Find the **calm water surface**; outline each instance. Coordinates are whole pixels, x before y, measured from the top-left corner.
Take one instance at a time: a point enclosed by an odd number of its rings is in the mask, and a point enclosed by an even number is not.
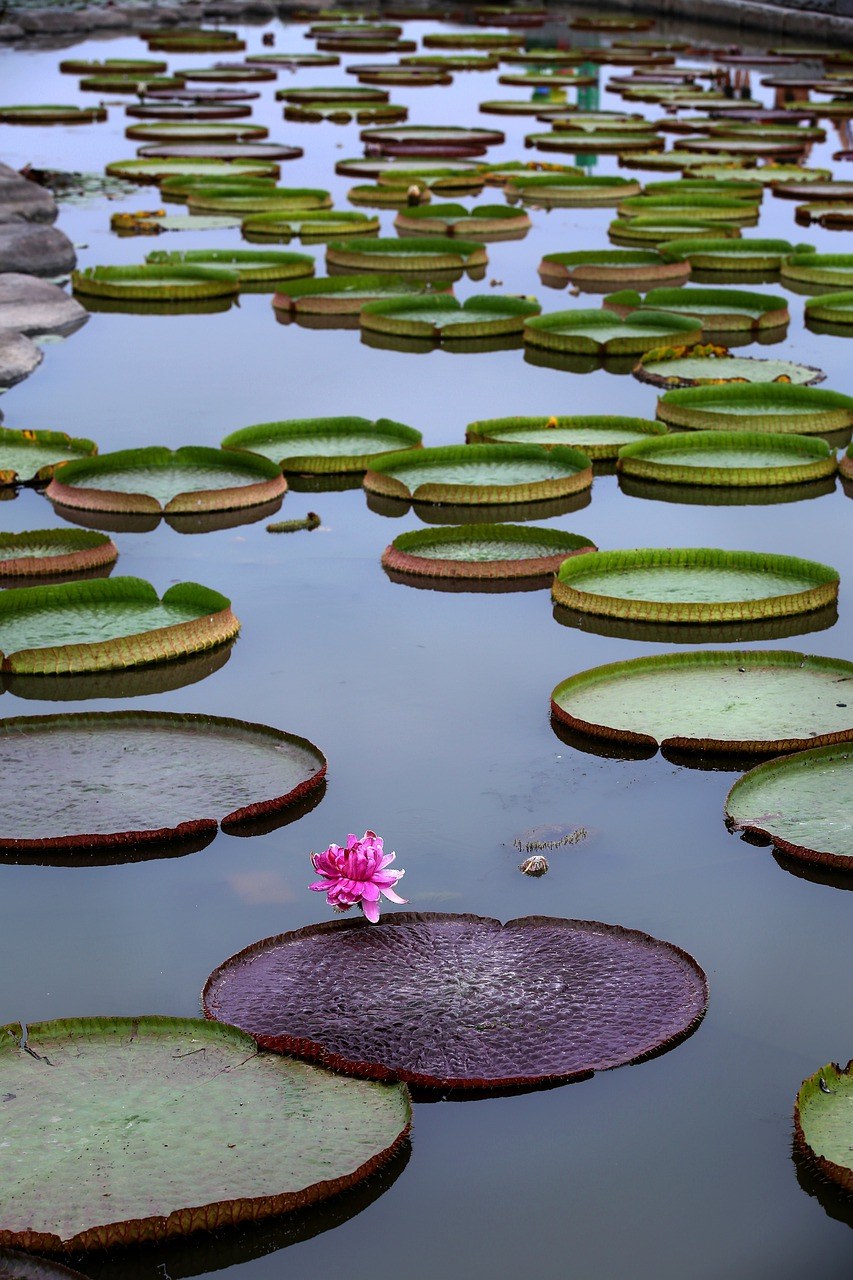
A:
[[[229,595],[244,628],[228,662],[208,678],[174,692],[85,703],[94,710],[128,706],[210,713],[266,722],[313,739],[329,756],[329,787],[320,805],[295,823],[250,839],[220,835],[206,851],[169,860],[83,870],[1,865],[2,1021],[108,1013],[197,1015],[199,988],[218,961],[254,940],[325,917],[323,901],[308,893],[309,851],[373,826],[397,852],[413,909],[475,912],[504,919],[535,913],[612,921],[668,939],[691,952],[708,973],[712,1000],[694,1037],[662,1058],[575,1085],[513,1098],[416,1106],[410,1161],[362,1192],[286,1226],[99,1265],[104,1278],[194,1275],[225,1268],[238,1280],[347,1274],[357,1280],[540,1276],[648,1280],[797,1280],[808,1273],[835,1280],[851,1275],[850,1209],[800,1183],[791,1154],[791,1114],[799,1082],[823,1062],[852,1056],[850,886],[791,875],[770,853],[726,833],[722,802],[737,774],[599,757],[562,743],[548,723],[548,693],[560,679],[589,666],[677,647],[557,625],[547,591],[453,595],[391,583],[378,560],[391,538],[422,523],[413,512],[389,518],[369,509],[361,490],[308,494],[290,489],[281,517],[321,513],[320,530],[273,538],[261,522],[196,536],[162,525],[147,533],[116,533],[120,572],[144,576],[162,593],[173,581],[198,580]],[[252,422],[343,413],[396,418],[422,430],[426,445],[462,442],[468,421],[509,414],[622,413],[653,418],[656,390],[624,375],[567,373],[526,363],[521,350],[465,356],[438,351],[420,356],[367,348],[353,331],[315,331],[277,323],[267,294],[243,294],[238,308],[200,317],[97,314],[68,341],[50,344],[38,372],[1,399],[6,425],[92,436],[104,451],[141,444],[210,444]],[[608,548],[676,545],[776,551],[829,561],[843,573],[837,624],[763,645],[850,658],[851,498],[842,490],[785,505],[691,506],[625,496],[612,476],[596,477],[590,504],[547,520]],[[601,302],[542,288],[535,270],[543,252],[604,247],[611,209],[536,212],[526,240],[492,245],[486,283],[458,283],[457,297],[491,290],[537,294],[547,311]],[[305,159],[282,166],[282,184],[329,187],[340,205],[354,180],[333,175],[334,161],[361,153],[357,126],[284,124],[275,88],[352,81],[332,67],[264,83],[252,118],[271,127],[271,139],[304,145]],[[160,207],[157,189],[145,186],[125,200],[63,207],[59,223],[79,246],[80,264],[139,262],[150,249],[239,245],[239,232],[118,239],[108,229],[110,212]],[[106,124],[76,128],[1,128],[0,154],[7,163],[93,169],[135,152],[118,105]],[[479,115],[480,100],[521,96],[493,73],[459,74],[449,89],[394,88],[415,123],[496,124],[508,137],[488,158],[527,158],[521,143],[534,121]],[[56,69],[62,49],[3,50],[0,77],[5,102],[94,102]],[[803,298],[790,294],[791,330],[771,353],[824,368],[828,387],[850,394],[853,340],[811,334],[802,327]],[[519,875],[513,835],[542,822],[585,826],[589,838],[551,856],[551,873],[538,882]],[[849,237],[795,226],[794,203],[766,196],[758,232],[842,252]],[[24,530],[62,523],[44,497],[27,490],[0,507],[4,529]],[[145,55],[140,40],[125,38],[75,44],[75,57]],[[277,28],[277,49],[312,49],[301,28]],[[4,694],[5,715],[62,709]],[[832,125],[808,163],[825,164],[840,143]],[[169,66],[209,65],[215,57],[172,55]],[[261,52],[261,28],[246,28],[247,53]],[[593,172],[616,171],[608,157]]]

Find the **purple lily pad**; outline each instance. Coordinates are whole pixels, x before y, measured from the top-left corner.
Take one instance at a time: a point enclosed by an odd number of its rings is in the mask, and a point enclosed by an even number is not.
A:
[[[334,1069],[378,1080],[399,1080],[429,1088],[488,1090],[536,1086],[591,1077],[594,1072],[648,1059],[676,1045],[699,1025],[708,1001],[705,975],[693,959],[677,947],[641,932],[596,922],[532,916],[507,922],[465,914],[419,914],[406,912],[372,926],[360,920],[323,923],[258,942],[224,962],[208,979],[201,999],[205,1017],[233,1023],[253,1036],[262,1047],[320,1062]]]

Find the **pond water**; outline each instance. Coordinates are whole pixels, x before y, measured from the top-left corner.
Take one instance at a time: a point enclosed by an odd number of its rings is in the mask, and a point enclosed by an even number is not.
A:
[[[146,708],[242,717],[308,737],[329,757],[328,789],[320,803],[294,823],[246,839],[220,833],[208,848],[185,856],[98,868],[0,865],[2,1022],[100,1014],[198,1015],[200,988],[215,965],[255,940],[326,918],[307,855],[366,827],[381,833],[407,874],[400,887],[415,910],[471,912],[503,919],[538,914],[607,921],[646,931],[688,950],[708,973],[709,1012],[694,1036],[661,1058],[573,1085],[513,1097],[416,1105],[410,1155],[360,1191],[281,1225],[239,1231],[211,1242],[80,1265],[102,1278],[178,1276],[228,1269],[235,1280],[307,1279],[344,1272],[355,1280],[591,1276],[640,1280],[798,1280],[808,1273],[835,1280],[851,1274],[850,1202],[814,1188],[792,1160],[792,1106],[801,1080],[825,1062],[852,1057],[850,880],[804,873],[726,832],[723,803],[737,773],[589,754],[560,740],[548,722],[549,692],[563,678],[597,664],[672,650],[673,643],[557,626],[547,590],[458,594],[414,589],[386,577],[379,556],[396,534],[442,520],[441,508],[368,505],[360,487],[320,493],[294,481],[279,518],[321,514],[320,529],[271,537],[262,520],[199,535],[161,524],[147,532],[117,532],[118,573],[143,576],[162,594],[173,582],[196,580],[229,596],[243,628],[229,660],[206,678],[176,691],[79,703],[80,709]],[[46,344],[44,365],[0,400],[6,427],[59,430],[96,440],[102,451],[145,445],[211,445],[250,423],[342,414],[392,418],[420,429],[427,445],[462,443],[468,422],[509,415],[654,414],[657,391],[626,374],[566,372],[526,362],[522,351],[409,353],[365,346],[356,331],[282,324],[267,293],[241,293],[239,304],[213,314],[96,314],[68,341]],[[773,505],[681,503],[626,495],[613,475],[596,475],[589,505],[541,521],[592,538],[601,548],[699,546],[791,554],[830,563],[842,573],[836,625],[749,645],[850,658],[853,495],[839,483],[818,497]],[[546,311],[599,305],[599,298],[543,288],[535,270],[543,254],[606,247],[611,208],[534,210],[526,239],[491,244],[485,281],[459,280],[455,295],[535,294]],[[284,123],[275,87],[353,82],[340,68],[312,68],[260,85],[252,119],[306,154],[282,165],[282,185],[329,188],[340,208],[356,179],[334,175],[334,162],[361,154],[358,125]],[[239,230],[118,239],[109,229],[110,213],[164,207],[156,187],[141,187],[127,198],[62,205],[59,225],[78,243],[80,265],[139,263],[150,249],[239,248]],[[0,129],[0,155],[7,164],[94,170],[135,153],[121,104],[102,125]],[[488,159],[523,159],[530,119],[480,115],[479,101],[509,96],[494,73],[457,73],[452,87],[394,87],[391,98],[410,107],[410,124],[499,126],[508,138]],[[0,51],[4,101],[97,102],[56,69],[66,47],[82,58],[145,56],[140,39],[123,37]],[[771,280],[757,287],[789,298],[791,327],[767,352],[824,369],[827,388],[850,393],[853,340],[805,330],[802,299]],[[551,871],[539,880],[520,875],[514,836],[542,823],[586,828],[587,838],[549,853]],[[795,202],[765,195],[757,233],[844,251],[845,233],[795,226]],[[62,525],[41,494],[26,489],[0,508],[9,531]],[[262,53],[262,30],[275,30],[277,51],[313,49],[301,26],[242,27],[249,55]],[[4,693],[6,716],[74,709]],[[807,163],[831,168],[838,127],[830,123]],[[169,66],[209,66],[217,55],[178,55]],[[689,33],[728,44],[732,33],[701,26]],[[624,173],[607,155],[590,172]],[[600,106],[620,111],[623,100],[603,91]],[[382,235],[393,236],[393,210],[381,213]],[[437,25],[406,23],[417,38]],[[655,120],[660,108],[631,104]]]

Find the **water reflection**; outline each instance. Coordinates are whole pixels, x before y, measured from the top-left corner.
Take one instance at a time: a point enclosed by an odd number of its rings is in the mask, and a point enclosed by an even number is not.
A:
[[[771,486],[715,486],[672,483],[635,477],[620,472],[618,478],[619,488],[628,497],[661,502],[714,507],[747,506],[765,506],[810,500],[833,493],[836,486],[835,476],[831,476],[803,483]]]
[[[126,299],[101,297],[80,294],[74,296],[91,313],[111,313],[132,314],[142,316],[165,316],[213,314],[228,311],[237,301],[238,295],[230,295],[222,297],[182,301]]]
[[[592,614],[555,604],[552,611],[554,620],[562,625],[582,632],[640,642],[672,644],[711,644],[776,640],[824,630],[834,625],[838,618],[837,607],[834,603],[823,608],[796,615],[775,618],[713,623],[691,623],[632,620]]]
[[[376,514],[394,519],[400,518],[412,511],[422,522],[430,524],[483,524],[543,520],[581,510],[591,503],[591,487],[577,493],[555,499],[509,504],[430,504],[401,499],[391,498],[365,491],[368,508]]]
[[[55,513],[62,519],[80,526],[110,532],[148,533],[162,522],[181,534],[201,534],[253,524],[268,518],[278,512],[282,504],[283,494],[266,503],[221,512],[175,513],[162,512],[140,513],[89,511],[65,506],[57,501],[52,503]]]
[[[808,1153],[800,1149],[795,1139],[792,1149],[792,1157],[795,1167],[797,1180],[802,1190],[818,1201],[828,1216],[853,1228],[853,1193],[844,1190],[841,1186],[825,1177],[816,1167]]]
[[[137,697],[170,692],[198,682],[224,667],[231,655],[236,640],[232,639],[209,650],[155,665],[125,670],[59,674],[29,675],[6,672],[2,674],[2,688],[18,697],[26,699],[59,702]]]
[[[439,332],[431,337],[415,338],[375,332],[364,328],[361,333],[361,343],[375,349],[395,351],[411,354],[427,354],[435,350],[444,350],[451,353],[466,354],[520,350],[524,344],[521,334],[474,338],[461,338],[443,337]]]
[[[469,593],[476,594],[506,594],[522,592],[538,591],[549,588],[553,580],[553,572],[533,577],[517,578],[488,579],[436,577],[428,575],[410,573],[384,568],[385,573],[391,582],[413,588],[455,594]]]
[[[528,345],[524,349],[524,362],[536,366],[570,373],[587,374],[601,370],[616,375],[626,375],[632,372],[639,358],[637,354],[608,356],[559,353]]]

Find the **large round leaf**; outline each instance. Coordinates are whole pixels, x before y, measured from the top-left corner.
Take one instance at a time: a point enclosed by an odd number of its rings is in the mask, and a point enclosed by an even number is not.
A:
[[[146,264],[136,266],[95,266],[73,272],[72,283],[75,294],[119,301],[191,301],[233,296],[239,292],[239,276],[236,271],[223,267],[181,264]]]
[[[850,872],[853,867],[853,823],[850,800],[853,789],[853,751],[848,747],[831,745],[802,752],[758,766],[736,782],[725,801],[730,828],[771,839],[777,848],[800,861],[828,866]]]
[[[530,917],[506,923],[469,915],[399,913],[374,926],[361,921],[330,922],[262,941],[226,961],[207,979],[202,1004],[207,1017],[234,1020],[266,1047],[318,1060],[337,1069],[378,1079],[400,1079],[429,1087],[471,1089],[518,1087],[587,1078],[594,1072],[645,1059],[675,1045],[699,1025],[707,1002],[706,978],[694,960],[680,949],[640,932],[598,922]],[[348,1000],[338,999],[341,972],[347,973]]]
[[[671,339],[690,345],[701,339],[701,330],[696,321],[670,314],[649,311],[622,320],[604,310],[577,309],[536,316],[524,322],[524,344],[562,353],[600,356],[638,354],[661,345],[662,340]]]
[[[364,471],[384,454],[420,447],[421,433],[409,426],[387,419],[374,421],[355,416],[291,420],[258,424],[235,431],[222,440],[222,449],[248,451],[262,456],[281,466],[286,471],[322,474]]]
[[[64,432],[0,429],[0,486],[22,483],[45,481],[51,476],[56,465],[62,461],[88,457],[97,453],[97,447],[91,440],[71,437]]]
[[[812,247],[807,245],[795,245],[787,241],[744,237],[740,239],[687,238],[680,239],[674,238],[670,241],[659,245],[660,252],[667,261],[688,259],[693,269],[720,272],[738,271],[755,273],[779,270],[791,256],[802,253],[807,259],[811,255]]]
[[[364,476],[364,487],[368,492],[387,497],[426,503],[453,503],[469,505],[534,501],[555,498],[589,488],[593,480],[590,460],[581,452],[563,447],[546,450],[537,446],[516,444],[484,445],[442,446],[396,453],[377,460]]]
[[[667,391],[658,400],[657,417],[672,426],[701,430],[744,431],[762,431],[778,433],[818,434],[848,431],[853,424],[853,398],[833,391],[790,384],[730,384],[717,387],[698,387]]]
[[[233,1028],[184,1018],[84,1018],[3,1028],[0,1034],[0,1086],[5,1094],[4,1133],[17,1157],[5,1180],[0,1242],[51,1252],[96,1249],[210,1231],[304,1207],[347,1188],[381,1167],[404,1142],[410,1123],[410,1104],[404,1087],[351,1080],[281,1056],[259,1053],[251,1038]]]
[[[853,680],[853,662],[786,651],[750,651],[708,651],[650,656],[601,666],[577,674],[559,684],[552,693],[551,710],[556,720],[583,734],[651,749],[658,747],[696,752],[782,754],[820,744],[853,741],[853,707],[839,704],[839,687]]]
[[[816,562],[775,554],[699,548],[667,548],[600,552],[562,566],[553,585],[553,599],[561,605],[584,612],[630,620],[664,622],[725,622],[742,619],[760,619],[811,612],[837,600],[839,576],[836,570]]]
[[[752,432],[699,431],[667,434],[665,438],[649,439],[627,444],[619,453],[618,469],[621,474],[669,484],[729,487],[751,487],[780,486],[810,482],[836,474],[836,456],[824,440],[795,435]]]
[[[616,205],[621,199],[638,193],[641,189],[639,183],[615,176],[602,176],[588,177],[579,169],[576,174],[514,174],[509,177],[505,189],[506,198],[510,202],[520,199],[528,203],[547,207],[556,206],[575,207]]]
[[[331,268],[364,272],[411,272],[420,274],[451,273],[481,269],[488,264],[487,252],[482,244],[461,239],[424,237],[377,238],[372,240],[332,242],[327,248],[326,257],[327,266]]]
[[[551,447],[561,445],[580,450],[592,460],[615,458],[623,446],[649,438],[667,434],[665,425],[643,419],[599,415],[541,416],[513,417],[475,421],[466,427],[466,440],[470,443],[525,443]]]
[[[61,529],[48,529],[23,532],[0,532],[0,583],[5,579],[37,579],[42,582],[66,575],[85,575],[89,573],[107,571],[117,558],[118,551],[111,539],[104,534],[92,531]]]
[[[687,387],[728,383],[777,383],[810,386],[825,380],[826,375],[822,370],[789,360],[734,356],[724,348],[708,348],[700,347],[691,351],[682,349],[656,350],[645,353],[634,369],[634,377],[660,387]],[[643,309],[632,313],[635,317],[643,315]]]
[[[278,311],[297,315],[340,315],[357,317],[365,303],[387,297],[419,295],[418,285],[409,278],[391,274],[367,273],[298,281],[278,289],[272,300],[272,306]],[[430,296],[434,297],[441,290],[432,290]]]
[[[561,287],[570,283],[587,292],[605,292],[614,287],[641,287],[662,281],[674,283],[686,281],[690,274],[690,265],[685,260],[666,262],[655,249],[609,249],[605,250],[586,250],[547,254],[542,258],[538,270],[542,282],[554,287]]]
[[[503,524],[490,524],[419,530],[402,534],[387,547],[382,557],[382,566],[393,573],[429,578],[488,581],[549,576],[555,572],[566,557],[596,550],[595,546],[589,539],[557,529]]]
[[[834,254],[796,253],[788,258],[782,265],[782,279],[784,283],[799,285],[808,293],[819,293],[826,288],[843,289],[853,282],[853,254]]]
[[[310,255],[277,250],[257,250],[235,249],[221,250],[156,251],[147,255],[146,262],[164,265],[180,264],[224,266],[237,272],[241,286],[269,281],[273,282],[313,276],[314,260]]]
[[[603,306],[621,316],[632,314],[641,308],[662,311],[698,319],[702,326],[703,334],[724,333],[782,327],[789,323],[790,317],[786,301],[783,297],[734,289],[656,288],[642,296],[639,292],[628,290],[612,294],[604,299]]]
[[[327,768],[323,753],[306,739],[263,725],[219,717],[143,711],[128,711],[22,717],[0,720],[0,759],[7,785],[0,808],[0,849],[39,854],[59,850],[79,855],[82,864],[90,850],[123,850],[197,838],[215,832],[219,823],[227,830],[287,809],[320,787]]]
[[[836,1063],[828,1063],[803,1082],[796,1099],[794,1123],[796,1145],[822,1177],[840,1185],[849,1193],[853,1190],[853,1060],[843,1069]]]
[[[59,124],[63,125],[86,124],[107,119],[107,111],[102,107],[85,107],[76,105],[54,104],[35,105],[24,104],[20,105],[0,105],[0,122],[7,124],[38,125]]]
[[[506,335],[521,334],[526,318],[539,313],[539,303],[533,300],[491,294],[470,296],[462,303],[450,296],[417,297],[413,296],[372,301],[365,304],[360,311],[360,324],[362,331],[412,338],[422,338],[434,342],[450,341],[454,342]]]

